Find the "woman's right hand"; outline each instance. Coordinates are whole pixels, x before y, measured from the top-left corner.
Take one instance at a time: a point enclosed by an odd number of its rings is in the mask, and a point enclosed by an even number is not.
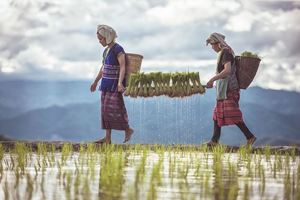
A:
[[[91,86],[90,87],[90,91],[93,92],[96,90],[97,86],[97,82],[93,82]]]

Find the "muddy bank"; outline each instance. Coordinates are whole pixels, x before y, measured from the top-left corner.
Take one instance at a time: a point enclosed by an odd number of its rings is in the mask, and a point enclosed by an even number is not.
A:
[[[0,141],[0,143],[3,147],[6,152],[10,151],[10,150],[14,149],[16,143],[23,143],[25,144],[33,150],[31,151],[36,151],[38,146],[38,144],[42,143],[47,145],[48,146],[50,151],[50,147],[54,146],[56,151],[61,151],[63,145],[67,143],[72,145],[73,149],[73,151],[79,151],[80,147],[81,146],[86,147],[86,146],[91,143],[86,142],[82,143],[69,142],[65,141]],[[180,144],[172,145],[150,144],[112,144],[116,147],[121,147],[125,150],[132,150],[136,148],[137,147],[144,147],[148,148],[152,150],[159,148],[162,148],[172,150],[180,150],[184,151],[193,150],[199,150],[203,149],[204,144],[194,145]],[[270,148],[270,152],[273,153],[276,151],[283,154],[288,152],[295,151],[296,155],[300,155],[300,147],[290,146],[268,146]],[[230,146],[224,145],[226,148],[226,152],[235,152],[239,150],[241,148],[238,146]],[[257,147],[253,147],[251,151],[253,152],[257,152],[265,149],[267,146],[259,146]],[[94,144],[97,146],[102,146],[105,144]],[[209,147],[210,151],[213,147]]]

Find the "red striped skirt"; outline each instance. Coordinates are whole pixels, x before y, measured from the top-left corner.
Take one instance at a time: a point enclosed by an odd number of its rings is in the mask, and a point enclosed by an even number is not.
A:
[[[129,127],[128,121],[128,117],[122,94],[123,93],[115,92],[108,92],[102,91],[101,94],[101,107],[102,127],[104,129],[105,129],[127,130]]]
[[[225,100],[217,100],[217,103],[213,113],[213,120],[217,121],[218,126],[220,126],[233,125],[243,121],[242,113],[239,107],[240,91],[238,90],[227,91],[227,99]]]

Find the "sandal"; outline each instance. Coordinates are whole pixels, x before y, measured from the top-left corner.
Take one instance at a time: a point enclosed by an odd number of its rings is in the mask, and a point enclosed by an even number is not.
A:
[[[125,132],[125,138],[123,142],[124,143],[128,142],[131,138],[132,135],[134,131],[134,130],[130,128],[126,131]]]

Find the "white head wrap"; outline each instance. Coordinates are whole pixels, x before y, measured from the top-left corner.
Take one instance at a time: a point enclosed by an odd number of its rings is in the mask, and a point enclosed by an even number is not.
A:
[[[98,25],[97,28],[97,33],[104,37],[106,39],[106,43],[109,44],[113,42],[114,42],[114,41],[117,36],[116,32],[112,27],[105,25]]]
[[[225,36],[219,33],[212,33],[208,38],[206,41],[206,45],[210,44],[208,43],[212,44],[216,43],[220,43],[222,49],[225,48],[229,49],[229,50],[234,56],[234,51],[232,49],[225,41]]]

